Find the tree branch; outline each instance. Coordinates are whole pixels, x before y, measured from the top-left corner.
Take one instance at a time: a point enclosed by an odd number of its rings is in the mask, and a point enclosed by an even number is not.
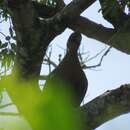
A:
[[[72,22],[68,21],[68,27],[76,31],[78,31],[82,33],[88,37],[91,38],[98,40],[102,42],[106,42],[113,36],[116,31],[113,29],[107,28],[103,26],[100,24],[98,24],[90,20],[89,19],[82,16],[78,17],[76,18],[78,19],[74,19],[76,20]]]
[[[54,23],[56,20],[58,24],[59,22],[59,26],[61,23],[67,24],[68,19],[70,22],[71,20],[76,18],[77,17],[86,9],[97,0],[81,0],[83,1],[79,0],[73,0],[71,3],[66,6],[58,13],[53,17],[49,19],[46,20],[51,22],[49,23]]]
[[[48,75],[40,75],[39,78],[39,80],[48,80],[46,79],[50,76]]]
[[[119,88],[114,90],[108,91],[106,92],[102,95],[93,100],[80,108],[81,113],[81,117],[83,120],[83,125],[86,129],[87,126],[87,130],[91,130],[96,128],[105,122],[118,116],[126,113],[130,112],[130,84],[126,85],[123,85]],[[86,125],[87,124],[89,125]]]
[[[63,19],[67,17],[70,18],[71,16],[71,18],[75,16],[79,16],[82,12],[95,2],[97,0],[81,0],[83,1],[79,0],[73,0],[71,3],[66,6],[59,12],[58,17],[60,16],[61,18],[59,19]]]
[[[102,56],[98,64],[94,65],[90,65],[90,66],[85,65],[85,62],[82,66],[83,69],[88,69],[95,68],[101,66],[102,62],[104,58],[110,51],[112,47],[110,46],[105,52]],[[87,62],[95,58],[103,52],[101,51],[98,53],[97,54],[86,61]]]
[[[50,59],[48,58],[44,58],[45,59],[43,61],[47,62],[48,66],[49,64],[56,68],[57,66],[57,64]],[[44,63],[43,62],[43,64],[44,64]]]
[[[0,112],[0,116],[19,116],[20,114],[19,113],[9,112]]]
[[[116,28],[114,29],[119,29],[120,27],[124,25],[124,23],[128,20],[129,16],[125,14],[124,9],[122,7],[121,3],[119,1],[115,0],[114,1],[112,0],[99,0],[101,6],[102,14],[104,18],[105,19],[112,24],[114,24],[112,25]]]
[[[7,103],[9,104],[1,105],[0,104],[0,109],[2,109],[9,106],[13,105],[13,103]]]
[[[119,50],[128,54],[130,54],[130,46],[129,41],[130,43],[130,36],[129,38],[130,32],[129,28],[130,24],[129,26],[129,21],[125,21],[128,22],[119,30],[118,31],[110,28],[107,28],[88,19],[84,17],[81,16],[71,22],[70,21],[66,21],[68,22],[68,27],[72,29],[73,30],[78,31],[82,33],[88,37],[94,39],[95,39],[102,42]]]
[[[58,27],[58,24],[60,29],[61,22],[63,26],[63,23],[68,27],[76,31],[78,31],[89,37],[105,43],[106,44],[111,46],[119,50],[128,54],[130,54],[130,45],[129,43],[130,39],[129,34],[130,36],[130,30],[128,29],[130,25],[129,24],[124,24],[124,26],[117,30],[104,27],[102,25],[98,24],[95,23],[86,18],[80,16],[79,18],[80,13],[86,9],[93,3],[95,2],[94,0],[90,1],[81,0],[83,1],[77,0],[77,1],[75,0],[73,1],[62,9],[62,10],[53,17],[47,20],[53,23],[56,23],[57,26],[55,27]],[[129,23],[129,20],[125,22]],[[127,25],[127,27],[125,26]]]

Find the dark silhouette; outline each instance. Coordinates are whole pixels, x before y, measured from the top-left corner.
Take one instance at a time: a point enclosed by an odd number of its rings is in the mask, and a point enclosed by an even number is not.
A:
[[[57,89],[59,89],[63,87],[67,87],[66,88],[62,88],[66,90],[66,94],[69,93],[72,95],[73,95],[74,101],[74,106],[79,106],[81,103],[86,93],[88,85],[88,82],[86,77],[81,67],[78,57],[77,51],[80,45],[80,44],[82,37],[80,33],[76,32],[72,33],[68,40],[67,47],[67,53],[64,58],[56,69],[53,70],[45,84],[45,90],[48,87],[57,87]]]

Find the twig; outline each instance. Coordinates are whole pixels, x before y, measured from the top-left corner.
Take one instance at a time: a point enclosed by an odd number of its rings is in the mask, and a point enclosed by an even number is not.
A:
[[[102,62],[104,58],[109,52],[112,47],[113,46],[110,46],[103,55],[100,60],[98,64],[96,65],[90,66],[82,65],[83,70],[84,69],[88,69],[95,68],[101,66]]]
[[[6,75],[7,72],[13,68],[14,67],[7,67],[9,68],[5,69],[4,70],[0,72],[0,77],[2,75]]]
[[[95,55],[92,57],[90,57],[89,60],[88,58],[86,62],[90,61],[98,57],[106,48],[106,45],[104,49],[103,49]]]
[[[51,46],[51,50],[50,50],[48,59],[51,59],[52,52],[52,48]],[[50,62],[48,62],[49,68],[49,73],[51,73],[51,66]]]
[[[0,104],[0,109],[2,109],[9,106],[13,105],[13,103],[7,103],[9,104],[1,105]]]
[[[0,21],[0,23],[4,22],[6,20],[4,19]]]
[[[54,65],[52,66],[56,68],[57,66],[57,64],[52,61],[48,58],[45,58],[44,61],[48,63],[46,64],[50,63],[48,64]],[[44,64],[44,63],[43,62],[43,64]]]
[[[5,37],[7,36],[4,34],[5,33],[0,32],[0,34]]]
[[[49,75],[40,75],[39,78],[39,80],[47,80],[48,76]]]
[[[20,114],[19,113],[11,112],[0,112],[0,115],[3,116],[19,116]]]

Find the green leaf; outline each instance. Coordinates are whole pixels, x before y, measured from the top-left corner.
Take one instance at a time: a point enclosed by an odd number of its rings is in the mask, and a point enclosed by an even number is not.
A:
[[[8,41],[12,38],[10,36],[6,36],[5,39],[6,40]]]
[[[11,46],[11,47],[16,53],[16,44],[14,43],[12,43]]]
[[[0,49],[6,48],[8,46],[8,42],[4,42],[6,43],[0,45]]]
[[[4,67],[6,64],[5,58],[3,58],[1,62],[1,66]]]
[[[12,27],[9,27],[9,32],[11,37],[13,37],[13,31]]]
[[[11,61],[10,55],[7,55],[6,58],[6,63],[7,67],[10,67],[11,63],[12,59]]]
[[[12,39],[15,40],[16,40],[16,36],[13,36]]]
[[[3,55],[6,55],[8,52],[7,48],[5,49],[4,49],[1,51]]]
[[[15,52],[13,50],[9,50],[9,54],[8,54],[10,58],[10,60],[14,61],[15,56]]]

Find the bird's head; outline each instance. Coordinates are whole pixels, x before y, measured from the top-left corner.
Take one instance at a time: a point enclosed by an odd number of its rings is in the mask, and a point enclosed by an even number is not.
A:
[[[78,49],[80,45],[82,38],[81,34],[79,32],[75,32],[71,34],[68,40],[67,45],[67,51],[70,52],[77,52]]]

